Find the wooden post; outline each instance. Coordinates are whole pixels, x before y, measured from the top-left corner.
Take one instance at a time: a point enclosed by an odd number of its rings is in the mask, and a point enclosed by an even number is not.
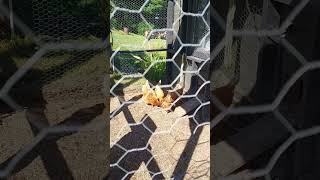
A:
[[[10,23],[11,37],[11,41],[13,39],[15,35],[14,26],[13,10],[13,8],[12,1],[14,0],[9,0],[9,9],[10,13],[9,11],[10,15],[9,13]]]
[[[102,39],[103,41],[106,40],[109,42],[110,40],[109,36],[110,34],[110,25],[109,21],[110,22],[109,18],[110,12],[110,6],[109,1],[99,0],[101,1],[98,1],[100,7],[100,11],[102,19],[101,20],[105,29],[104,34],[103,32]]]
[[[167,9],[167,28],[173,28],[174,16],[174,2],[173,0],[169,0],[168,2]],[[166,41],[167,45],[167,59],[171,59],[172,58],[174,54],[171,50],[173,50],[174,46],[173,45],[174,39],[172,31],[168,32]],[[164,79],[164,83],[167,84],[171,83],[173,78],[172,72],[172,68],[171,64],[167,63],[166,64],[166,79]]]

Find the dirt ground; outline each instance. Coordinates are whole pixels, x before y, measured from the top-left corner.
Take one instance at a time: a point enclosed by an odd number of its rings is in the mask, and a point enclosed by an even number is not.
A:
[[[106,179],[109,172],[109,158],[112,165],[118,165],[131,173],[123,173],[117,168],[112,168],[109,179],[120,179],[126,175],[126,179],[140,180],[149,179],[168,179],[172,178],[181,179],[209,179],[210,169],[210,129],[208,125],[196,128],[195,123],[187,117],[179,117],[174,113],[170,113],[148,106],[143,103],[139,102],[127,106],[123,106],[110,123],[110,138],[107,125],[96,130],[75,132],[71,134],[55,135],[43,140],[17,163],[10,179],[28,180],[39,179]],[[0,127],[0,169],[5,168],[15,154],[33,142],[37,133],[26,117],[40,117],[40,123],[46,120],[49,125],[82,125],[86,127],[93,127],[96,123],[108,121],[107,115],[102,113],[105,109],[105,96],[103,92],[103,82],[106,74],[103,59],[97,55],[81,67],[74,73],[68,74],[52,82],[45,84],[41,89],[41,96],[46,102],[44,113],[45,119],[37,110],[21,112],[14,112],[7,114],[1,114]],[[126,101],[132,99],[139,99],[141,82],[137,81],[136,83],[128,83],[122,87],[122,96]],[[111,112],[119,108],[120,104],[117,98],[111,98],[110,105]],[[30,95],[24,94],[26,98],[21,100],[28,100]],[[125,147],[128,151],[123,151],[120,147]],[[111,142],[111,155],[109,148]]]
[[[122,106],[118,98],[111,98],[111,112],[116,111],[115,116],[111,121],[110,125],[111,163],[116,166],[111,169],[111,179],[119,179],[126,177],[125,179],[141,180],[154,179],[197,179],[208,180],[210,176],[210,127],[207,125],[200,127],[195,131],[196,126],[194,122],[187,117],[180,117],[173,112],[169,113],[161,109],[148,106],[139,100],[141,96],[141,82],[123,87],[122,95],[120,99],[130,100],[137,99],[136,103]],[[130,173],[125,173],[121,168],[124,169]]]
[[[102,179],[108,174],[108,165],[107,156],[109,148],[109,144],[107,136],[107,127],[105,126],[95,130],[75,132],[70,134],[57,135],[43,140],[16,164],[12,176],[8,179],[25,179],[27,180],[40,179]],[[53,126],[58,124],[63,125],[83,125],[83,127],[90,127],[102,121],[106,123],[107,117],[103,112],[104,108],[105,96],[102,91],[103,87],[103,79],[106,74],[104,70],[105,66],[99,62],[103,62],[100,55],[97,55],[80,67],[76,73],[68,74],[57,80],[43,86],[41,90],[43,98],[47,103],[44,112],[46,120],[40,119],[39,124],[48,121],[49,125]],[[0,169],[4,168],[14,155],[33,141],[37,133],[28,121],[25,114],[30,111],[23,112],[13,112],[9,114],[1,114],[0,127]],[[41,113],[39,114],[32,112],[31,115],[43,117]]]

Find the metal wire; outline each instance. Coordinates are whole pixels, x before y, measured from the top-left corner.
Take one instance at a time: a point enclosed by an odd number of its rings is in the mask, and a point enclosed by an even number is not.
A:
[[[25,111],[30,107],[18,103],[14,97],[10,94],[16,84],[27,75],[28,71],[35,68],[43,58],[62,57],[58,59],[56,58],[54,64],[58,66],[51,66],[46,69],[41,69],[45,71],[39,79],[34,80],[46,85],[78,66],[85,64],[90,58],[96,55],[103,54],[105,50],[109,48],[107,43],[98,38],[91,40],[84,40],[80,38],[87,38],[90,34],[82,20],[77,18],[70,13],[66,13],[49,14],[55,11],[59,11],[63,12],[66,10],[61,1],[55,1],[51,4],[47,1],[30,1],[34,14],[33,19],[35,23],[31,27],[20,19],[24,18],[13,13],[14,22],[19,32],[25,37],[31,38],[32,42],[37,45],[37,49],[33,49],[34,53],[29,58],[24,61],[23,65],[17,66],[17,70],[6,80],[0,90],[0,99],[5,103],[11,107],[14,112]],[[4,168],[0,170],[0,178],[6,178],[10,177],[15,168],[28,153],[32,152],[39,143],[45,141],[48,136],[52,135],[79,132],[91,132],[106,129],[106,121],[101,121],[93,122],[91,126],[85,127],[82,125],[50,125],[43,128],[41,122],[36,119],[32,119],[29,123],[40,131],[29,144],[22,147]],[[6,17],[10,17],[10,12],[7,6],[1,0],[0,7],[0,11]],[[62,24],[66,25],[67,29],[56,29]],[[68,58],[74,56],[74,59]],[[55,17],[59,14],[62,16]],[[36,88],[38,85],[34,85]]]
[[[116,27],[124,20],[131,21],[135,24],[140,23],[145,23],[150,33],[146,36],[143,44],[121,44],[119,48],[115,49],[111,57],[111,63],[115,71],[121,78],[111,88],[110,92],[115,98],[119,97],[116,88],[121,84],[123,80],[132,79],[140,79],[149,80],[147,75],[157,63],[171,63],[179,75],[167,84],[161,84],[159,87],[173,89],[179,80],[181,75],[192,74],[202,80],[201,84],[197,87],[197,91],[191,94],[184,94],[179,96],[179,98],[172,103],[171,107],[175,106],[175,104],[185,98],[194,98],[198,100],[199,105],[192,114],[182,118],[178,116],[171,115],[170,117],[174,123],[165,130],[154,131],[145,124],[149,115],[155,112],[161,112],[164,110],[155,108],[152,112],[143,112],[147,114],[141,121],[134,123],[129,123],[120,128],[119,136],[123,128],[141,126],[151,133],[149,141],[141,147],[127,149],[118,144],[118,139],[111,141],[111,148],[121,149],[124,153],[119,157],[111,161],[111,172],[117,169],[123,172],[123,176],[118,179],[125,179],[134,174],[139,173],[140,169],[131,171],[122,166],[121,162],[125,161],[126,157],[131,153],[141,153],[145,151],[151,153],[149,147],[152,146],[151,141],[154,137],[170,135],[178,123],[188,118],[195,123],[195,127],[190,138],[197,134],[203,126],[209,126],[209,121],[203,121],[199,115],[202,109],[210,106],[210,100],[203,102],[199,98],[209,83],[208,77],[204,77],[201,72],[208,66],[209,59],[200,58],[201,65],[195,70],[188,70],[182,69],[183,66],[176,61],[177,57],[182,53],[184,49],[192,47],[197,48],[203,47],[210,34],[208,20],[206,18],[210,5],[210,1],[203,1],[197,10],[185,12],[179,0],[173,0],[175,12],[172,28],[167,27],[167,12],[163,11],[161,14],[153,15],[146,15],[145,8],[155,0],[136,1],[133,6],[130,1],[119,1],[112,3],[113,11],[110,15],[110,21],[114,23],[112,28]],[[154,36],[164,34],[172,34],[179,45],[171,58],[163,59],[155,58],[149,66],[139,72],[136,67],[134,71],[123,69],[124,65],[117,65],[122,54],[121,51],[128,51],[124,54],[133,54],[137,56],[141,55],[141,51],[147,54],[155,48],[147,46],[154,37]],[[195,32],[191,33],[189,39],[185,39],[179,36],[179,29],[174,27],[184,28],[180,25],[187,18],[192,18],[202,26]],[[121,112],[129,106],[140,103],[142,99],[136,100],[120,100],[121,103],[110,114],[111,121]],[[159,175],[173,168],[168,166],[167,169],[160,169],[159,172],[152,172],[148,169],[149,173],[153,179],[159,179]],[[152,154],[146,163],[146,167],[155,158],[160,154]],[[123,58],[122,56],[121,60],[125,59],[126,64],[135,59],[132,57]],[[171,178],[178,178],[181,176],[185,176],[188,172],[183,175],[179,174],[172,174]],[[196,32],[199,36],[196,40],[190,38],[194,36]],[[170,151],[160,155],[161,156],[170,155]],[[126,165],[130,168],[130,161]],[[114,38],[113,42],[116,43],[116,39]],[[131,28],[131,32],[136,30]],[[191,157],[191,154],[186,155]],[[111,125],[111,131],[113,130]],[[136,142],[130,142],[134,144]]]
[[[241,28],[228,30],[231,31],[231,36],[241,38],[254,37],[258,38],[267,37],[272,38],[280,35],[282,44],[287,50],[289,52],[301,62],[301,66],[290,78],[285,84],[274,100],[269,104],[247,106],[227,107],[223,107],[223,109],[218,116],[211,120],[211,130],[223,121],[224,117],[231,115],[250,114],[270,112],[274,113],[276,118],[281,122],[283,126],[287,128],[292,135],[279,146],[271,158],[265,168],[255,170],[248,172],[242,172],[238,174],[230,175],[223,177],[219,177],[216,179],[227,180],[254,179],[259,177],[269,179],[271,178],[270,173],[273,168],[283,153],[288,149],[291,144],[304,138],[316,135],[320,133],[320,126],[315,126],[311,128],[300,130],[294,129],[286,117],[280,114],[278,108],[284,97],[290,89],[298,80],[304,74],[315,69],[320,69],[320,63],[317,61],[311,61],[306,59],[283,35],[283,34],[294,20],[301,12],[310,1],[308,0],[301,0],[282,23],[279,28],[267,29],[259,28],[261,29],[251,29]],[[226,43],[224,39],[218,45],[211,50],[211,54],[215,55],[210,57],[212,62],[217,61],[217,56],[223,49],[223,47]],[[212,98],[212,99],[215,104],[220,104],[219,99],[216,97]]]

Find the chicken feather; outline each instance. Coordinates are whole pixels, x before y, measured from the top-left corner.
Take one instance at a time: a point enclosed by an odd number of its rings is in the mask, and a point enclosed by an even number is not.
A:
[[[165,92],[161,89],[159,85],[156,85],[154,90],[152,89],[151,88],[148,81],[146,81],[146,82],[142,87],[143,100],[146,104],[159,107],[165,108],[165,109],[170,107],[174,101],[178,98],[178,95],[175,93],[179,91],[177,90]]]
[[[162,89],[157,85],[155,87],[155,93],[157,98],[159,99],[163,99],[164,97],[164,93]]]
[[[148,81],[146,81],[146,82],[142,87],[142,92],[144,96],[147,94],[150,89],[151,89]]]

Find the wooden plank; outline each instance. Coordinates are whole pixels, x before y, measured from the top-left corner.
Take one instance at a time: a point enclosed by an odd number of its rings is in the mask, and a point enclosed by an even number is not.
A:
[[[211,145],[212,167],[212,172],[211,176],[214,178],[227,175],[231,173],[247,163],[248,162],[275,145],[281,140],[288,135],[288,131],[280,122],[280,121],[269,116],[269,117],[264,118],[257,121],[251,125],[240,130],[238,134],[232,136],[226,140],[215,145]]]

